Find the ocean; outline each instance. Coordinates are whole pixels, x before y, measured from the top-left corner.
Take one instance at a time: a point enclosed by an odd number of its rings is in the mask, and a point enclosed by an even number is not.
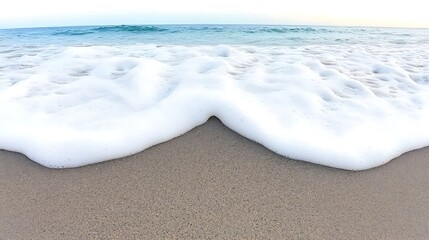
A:
[[[291,158],[342,169],[361,170],[380,166],[405,152],[429,145],[429,29],[256,25],[122,25],[118,26],[102,26],[8,29],[0,30],[0,149],[19,152],[42,165],[55,168],[76,167],[130,155],[183,134],[214,116],[220,119],[227,127],[281,155]]]

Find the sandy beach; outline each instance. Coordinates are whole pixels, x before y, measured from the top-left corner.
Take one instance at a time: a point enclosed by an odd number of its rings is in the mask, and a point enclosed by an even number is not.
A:
[[[73,169],[48,169],[33,162],[21,154],[0,150],[0,239],[429,239],[429,148],[409,152],[385,165],[371,170],[356,172],[340,170],[288,159],[272,152],[260,145],[244,138],[222,125],[219,120],[212,118],[205,124],[180,137],[153,147],[135,155],[121,159]]]

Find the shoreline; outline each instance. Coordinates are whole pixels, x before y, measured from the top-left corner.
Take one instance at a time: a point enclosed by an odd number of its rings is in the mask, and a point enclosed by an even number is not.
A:
[[[429,237],[429,176],[429,147],[409,152],[377,168],[356,172],[336,169],[300,161],[290,160],[274,153],[260,145],[239,135],[222,125],[219,120],[211,118],[208,122],[179,137],[128,157],[72,169],[50,169],[33,162],[21,154],[0,150],[0,222],[0,234],[7,239],[22,239],[143,238],[233,238],[316,239],[337,238],[360,239],[424,239]]]

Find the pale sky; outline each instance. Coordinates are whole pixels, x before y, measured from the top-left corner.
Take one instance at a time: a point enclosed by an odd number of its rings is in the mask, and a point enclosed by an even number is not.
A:
[[[416,27],[424,27],[429,28],[429,14],[424,0],[287,0],[216,0],[212,1],[196,0],[78,0],[2,0],[0,7],[0,28],[21,27],[66,26],[97,25],[128,24],[233,24],[300,24],[365,26]]]

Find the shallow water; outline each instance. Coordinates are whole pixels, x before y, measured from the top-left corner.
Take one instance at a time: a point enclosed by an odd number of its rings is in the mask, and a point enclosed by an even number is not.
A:
[[[429,72],[429,29],[410,29],[292,26],[210,25],[164,25],[160,26],[107,26],[0,30],[0,148],[24,153],[35,161],[49,167],[73,167],[107,160],[132,154],[151,146],[178,136],[203,123],[211,116],[216,116],[230,128],[280,154],[297,159],[334,167],[355,170],[376,167],[407,151],[429,145]]]

